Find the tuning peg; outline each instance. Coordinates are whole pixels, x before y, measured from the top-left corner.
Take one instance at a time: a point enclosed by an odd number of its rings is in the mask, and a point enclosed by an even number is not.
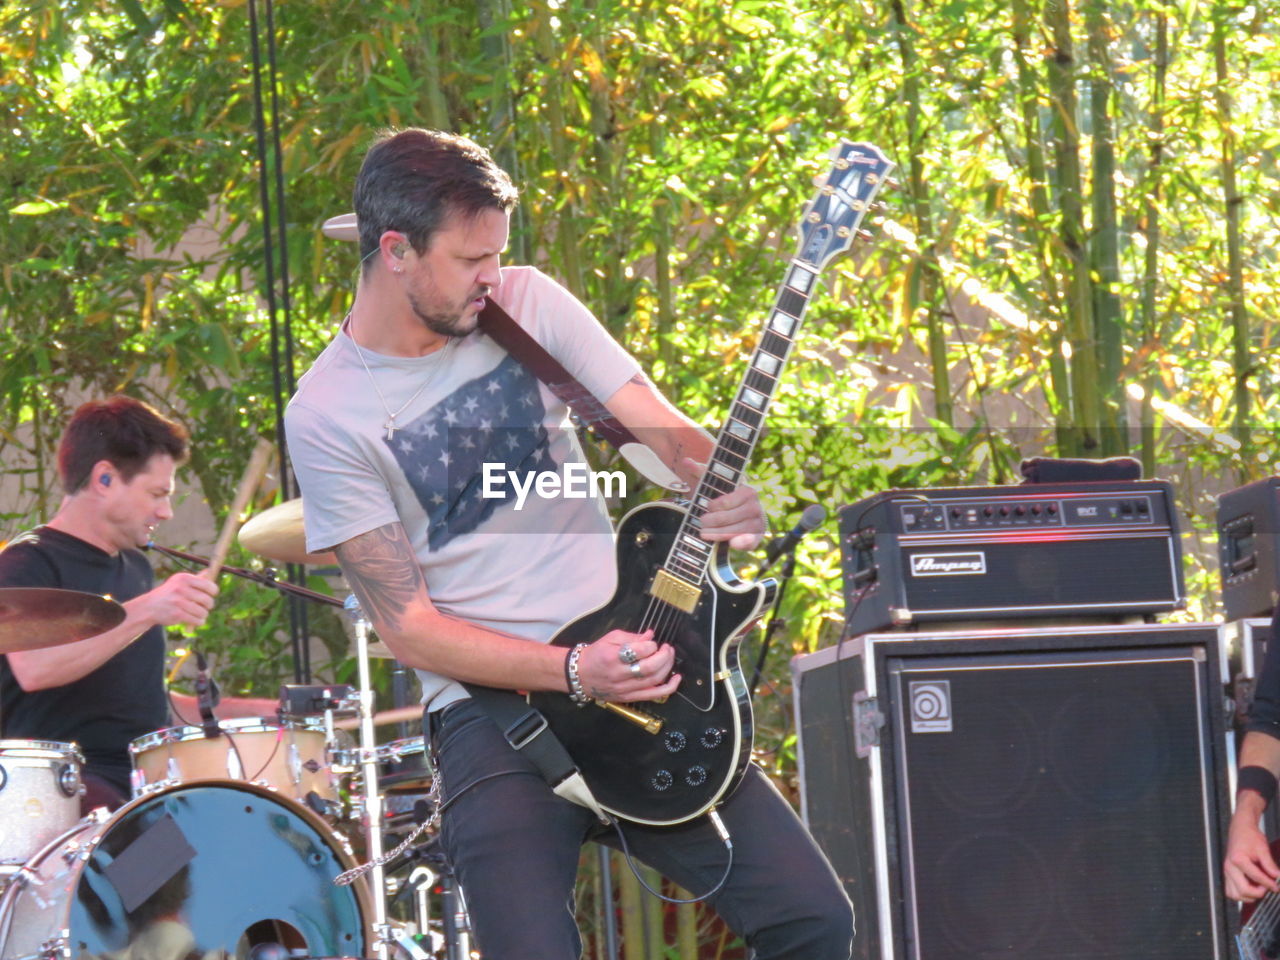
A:
[[[885,181],[885,185],[896,190],[901,187],[901,182],[897,179],[889,176]]]
[[[873,238],[873,234],[871,231],[864,229],[858,229],[855,234],[856,238],[862,241],[868,241]]]

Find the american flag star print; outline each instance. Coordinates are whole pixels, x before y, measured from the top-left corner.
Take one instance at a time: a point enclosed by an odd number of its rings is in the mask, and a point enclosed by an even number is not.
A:
[[[502,497],[482,496],[482,464],[503,463],[503,470],[517,473],[524,484],[528,474],[557,469],[550,453],[548,433],[542,423],[545,412],[537,380],[512,358],[507,356],[492,371],[467,382],[385,441],[429,518],[428,540],[431,551],[440,549],[455,537],[474,531],[500,506],[516,497],[511,482],[501,485]]]

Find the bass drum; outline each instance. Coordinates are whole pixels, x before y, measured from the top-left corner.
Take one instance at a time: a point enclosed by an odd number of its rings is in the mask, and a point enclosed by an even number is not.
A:
[[[258,785],[233,780],[175,785],[137,799],[111,815],[90,817],[34,855],[0,900],[0,957],[81,960],[216,960],[246,957],[258,944],[277,944],[294,956],[367,956],[370,910],[365,881],[338,887],[333,878],[354,865],[346,843],[316,815]]]

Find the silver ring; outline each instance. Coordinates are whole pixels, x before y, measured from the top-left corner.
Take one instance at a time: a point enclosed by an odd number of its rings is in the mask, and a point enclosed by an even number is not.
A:
[[[617,653],[620,661],[625,664],[632,665],[636,664],[640,660],[639,656],[629,644],[624,644]]]
[[[642,671],[640,665],[636,662],[629,663],[629,670],[632,676],[639,679],[642,675]]]

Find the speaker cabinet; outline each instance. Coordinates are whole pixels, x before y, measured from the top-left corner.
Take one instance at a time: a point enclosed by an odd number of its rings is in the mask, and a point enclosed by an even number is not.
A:
[[[1234,917],[1221,889],[1221,849],[1227,821],[1227,731],[1220,632],[1216,625],[1142,625],[955,632],[942,634],[867,634],[793,661],[803,812],[809,827],[845,884],[857,911],[856,959],[874,960],[1226,960]]]

